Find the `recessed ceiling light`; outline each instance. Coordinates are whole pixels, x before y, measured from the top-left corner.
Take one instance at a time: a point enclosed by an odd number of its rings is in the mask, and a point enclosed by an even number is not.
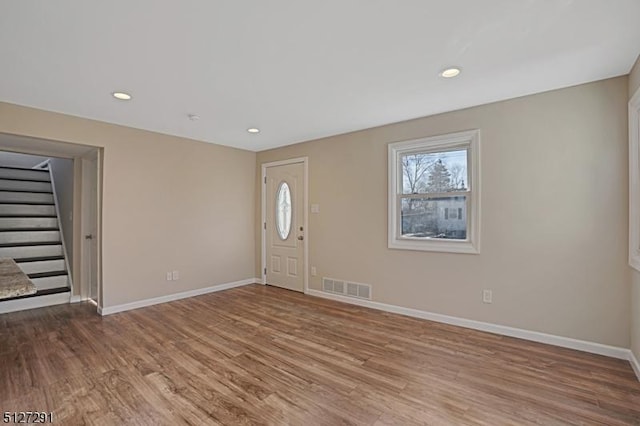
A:
[[[257,128],[249,128],[248,127],[247,132],[255,134],[259,133],[261,131]]]
[[[451,78],[455,77],[459,75],[461,71],[459,68],[455,67],[451,67],[444,70],[440,73],[440,76],[444,78]]]
[[[125,92],[113,92],[112,95],[115,98],[121,100],[129,100],[133,97],[131,95]]]

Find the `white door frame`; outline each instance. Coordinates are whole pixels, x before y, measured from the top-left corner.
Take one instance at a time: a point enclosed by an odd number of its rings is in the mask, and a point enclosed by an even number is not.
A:
[[[81,299],[85,301],[90,300],[90,281],[87,274],[85,261],[86,245],[94,243],[85,241],[86,222],[95,220],[96,228],[96,234],[93,238],[95,239],[97,263],[96,261],[97,295],[96,300],[98,312],[102,309],[103,304],[102,283],[102,174],[102,150],[97,148],[78,158],[77,159],[81,166],[76,170],[77,182],[78,182],[76,203],[77,211],[74,206],[75,217],[80,219],[77,222],[77,228],[74,229],[76,235],[74,247],[78,247],[78,250],[74,250],[74,258],[77,251],[78,254],[78,267],[77,271],[81,284]],[[86,190],[90,190],[87,186],[87,182],[84,178],[84,172],[86,161],[95,161],[96,165],[95,170],[95,212],[92,218],[88,217],[88,212],[86,206],[88,199]]]
[[[304,238],[303,242],[304,258],[304,271],[303,275],[304,287],[304,294],[307,294],[309,290],[309,237],[308,214],[309,210],[308,197],[308,189],[309,185],[308,172],[308,157],[300,157],[280,161],[270,162],[262,164],[261,185],[262,189],[261,200],[261,233],[262,237],[261,252],[261,278],[262,284],[266,284],[266,231],[265,227],[266,219],[266,178],[267,168],[280,166],[284,165],[302,163],[304,171],[304,184],[303,188],[304,192],[303,201],[304,206],[303,213]]]

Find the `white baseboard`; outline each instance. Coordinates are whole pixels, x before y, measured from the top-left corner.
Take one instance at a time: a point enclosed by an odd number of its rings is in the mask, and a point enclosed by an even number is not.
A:
[[[629,360],[631,351],[629,349],[554,335],[472,320],[440,314],[367,300],[357,299],[310,289],[307,294],[314,296],[370,308],[438,322],[518,338],[601,355],[619,359]]]
[[[640,381],[640,363],[637,358],[633,352],[633,351],[629,350],[629,361],[639,381]]]
[[[105,307],[98,307],[98,313],[104,316],[112,314],[140,308],[187,298],[224,290],[242,286],[256,283],[256,278],[250,278],[244,280],[221,284],[209,287],[192,290],[168,295],[154,298],[146,299],[128,303]]]
[[[261,279],[263,278],[255,278],[255,283],[258,284],[264,285],[265,284],[263,280]]]
[[[69,292],[64,293],[60,293],[26,298],[6,301],[0,301],[0,314],[25,310],[70,303],[70,299]]]
[[[78,295],[74,295],[72,296],[71,297],[69,303],[79,303],[83,301],[82,296]]]

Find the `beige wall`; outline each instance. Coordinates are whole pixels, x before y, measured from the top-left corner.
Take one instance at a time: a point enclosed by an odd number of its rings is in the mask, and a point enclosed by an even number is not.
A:
[[[257,171],[262,163],[300,156],[309,156],[310,202],[320,204],[320,214],[310,214],[310,265],[317,266],[318,276],[311,278],[311,288],[319,289],[322,275],[372,284],[375,301],[629,348],[629,269],[627,265],[627,97],[627,76],[598,82],[295,145],[257,154]],[[387,249],[387,143],[475,128],[482,130],[482,254],[468,255],[393,250]],[[493,289],[493,304],[482,304],[482,289]],[[256,276],[260,271],[260,233],[256,232]],[[258,202],[255,223],[259,230],[260,207]]]
[[[632,288],[631,301],[631,348],[638,360],[640,360],[640,274],[638,271],[632,270],[632,280],[631,284]],[[629,98],[631,98],[640,87],[640,55],[629,75]]]
[[[253,256],[255,236],[254,219],[255,153],[33,109],[0,103],[0,132],[104,147],[103,169],[103,290],[105,307],[254,277],[255,261]],[[165,272],[179,269],[180,281],[165,281]]]

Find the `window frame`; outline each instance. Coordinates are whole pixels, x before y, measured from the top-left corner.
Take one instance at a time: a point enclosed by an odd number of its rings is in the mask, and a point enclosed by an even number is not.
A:
[[[640,272],[640,89],[638,89],[630,100],[628,105],[629,119],[629,249],[628,262],[630,266]]]
[[[480,254],[480,129],[472,130],[393,143],[388,145],[388,248],[396,249],[456,253]],[[466,196],[467,230],[467,236],[466,240],[444,239],[414,239],[401,236],[401,216],[400,211],[402,198],[407,196],[402,189],[402,167],[401,160],[403,155],[415,153],[429,153],[449,151],[462,148],[467,149],[467,185],[468,191],[454,191],[447,193],[436,193],[420,194],[419,198],[424,199],[461,195]]]

